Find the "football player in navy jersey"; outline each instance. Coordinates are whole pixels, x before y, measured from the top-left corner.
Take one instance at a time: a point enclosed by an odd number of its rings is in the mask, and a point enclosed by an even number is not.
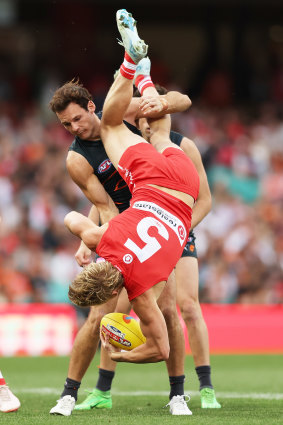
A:
[[[188,240],[182,255],[175,268],[175,274],[177,293],[177,302],[188,331],[189,342],[193,357],[196,371],[200,382],[201,408],[220,408],[221,406],[217,401],[211,380],[211,373],[209,349],[209,341],[207,327],[204,319],[202,313],[198,295],[199,289],[199,276],[197,256],[197,252],[195,244],[195,236],[193,230],[197,225],[209,212],[211,208],[211,195],[205,170],[202,161],[200,153],[194,142],[188,138],[183,136],[177,132],[171,131],[170,136],[171,140],[180,147],[194,163],[199,175],[200,181],[199,195],[193,209],[191,229]],[[138,127],[146,140],[149,140],[151,132],[150,126],[146,118],[141,118],[138,123]],[[159,85],[155,85],[158,93],[162,95],[166,94],[167,90]],[[148,61],[147,57],[138,64],[145,72],[149,65],[143,67],[143,62]],[[135,95],[139,96],[136,90]],[[111,367],[109,362],[108,369]]]

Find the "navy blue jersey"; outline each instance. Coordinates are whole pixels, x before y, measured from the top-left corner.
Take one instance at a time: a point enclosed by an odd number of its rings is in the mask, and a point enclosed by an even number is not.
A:
[[[96,141],[83,140],[78,137],[76,137],[69,148],[69,150],[74,151],[82,155],[89,163],[93,169],[93,173],[95,174],[106,191],[112,199],[117,207],[120,213],[129,207],[129,203],[131,198],[131,194],[125,182],[121,177],[109,159],[101,139]],[[133,133],[142,135],[136,127],[125,121],[124,122]],[[101,118],[101,111],[97,115],[100,120]]]
[[[120,213],[129,207],[129,203],[131,198],[131,194],[128,187],[115,168],[108,157],[103,145],[102,140],[93,141],[83,140],[78,137],[76,137],[69,148],[69,150],[74,151],[82,155],[89,163],[93,169],[93,171],[106,191],[112,199],[117,207]],[[183,137],[183,136],[178,133],[172,131],[170,134],[172,141],[179,146]],[[125,124],[132,132],[141,136],[140,131],[133,125],[125,121],[124,122]],[[102,114],[100,111],[97,115],[100,120]]]
[[[170,131],[170,138],[172,142],[180,147],[181,142],[183,138],[183,136],[181,134],[174,131]]]

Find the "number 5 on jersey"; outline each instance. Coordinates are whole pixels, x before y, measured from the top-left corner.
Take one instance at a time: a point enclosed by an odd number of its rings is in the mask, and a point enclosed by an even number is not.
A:
[[[137,228],[137,233],[140,238],[146,245],[142,248],[141,248],[132,240],[128,238],[124,245],[135,254],[141,263],[142,263],[148,259],[153,255],[162,247],[156,238],[149,235],[148,232],[150,227],[155,227],[157,230],[159,235],[163,237],[167,242],[169,238],[169,234],[165,226],[156,219],[152,217],[145,217],[138,223]]]

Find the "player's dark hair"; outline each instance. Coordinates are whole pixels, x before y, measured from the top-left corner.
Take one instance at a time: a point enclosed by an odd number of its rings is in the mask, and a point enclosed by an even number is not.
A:
[[[164,87],[158,84],[155,84],[155,87],[159,95],[166,95],[168,92],[168,90]],[[139,90],[136,87],[134,91],[133,97],[141,97]]]
[[[67,108],[70,103],[75,103],[79,105],[86,110],[88,110],[88,102],[92,100],[92,97],[88,90],[78,81],[80,80],[74,78],[56,90],[49,104],[50,109],[55,113],[57,112],[61,112]]]

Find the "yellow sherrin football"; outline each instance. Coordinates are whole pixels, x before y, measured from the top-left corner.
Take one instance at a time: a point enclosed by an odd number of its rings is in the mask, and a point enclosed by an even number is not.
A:
[[[108,334],[110,338],[109,341],[111,344],[124,350],[130,351],[140,345],[145,343],[146,339],[141,330],[139,322],[131,316],[121,313],[109,313],[102,318],[100,325],[101,330],[103,334]]]

